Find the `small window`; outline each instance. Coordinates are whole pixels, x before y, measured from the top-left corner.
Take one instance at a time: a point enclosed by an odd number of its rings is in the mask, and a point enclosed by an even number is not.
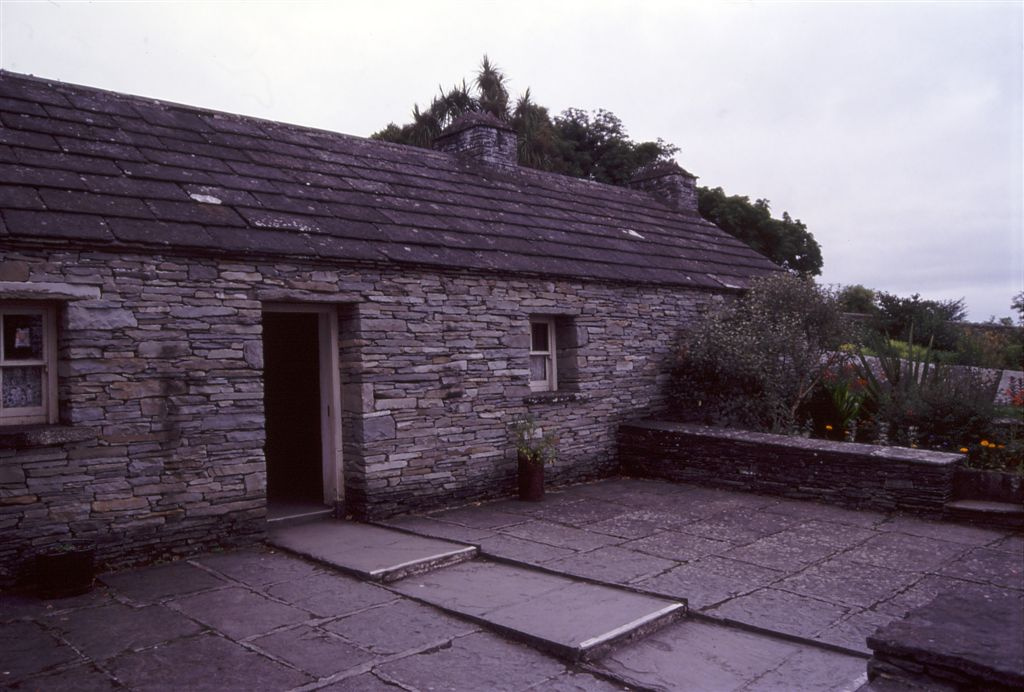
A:
[[[56,423],[55,317],[53,307],[29,304],[0,303],[0,425]]]
[[[557,389],[556,368],[556,353],[554,319],[531,318],[530,325],[531,330],[530,367],[530,386],[532,391],[553,391]]]

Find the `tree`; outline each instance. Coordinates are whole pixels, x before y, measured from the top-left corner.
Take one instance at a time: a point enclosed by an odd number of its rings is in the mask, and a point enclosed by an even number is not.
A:
[[[916,293],[907,298],[883,292],[877,292],[876,299],[879,310],[879,329],[891,339],[908,339],[911,332],[915,343],[926,346],[930,343],[936,348],[944,350],[956,350],[959,330],[953,322],[962,321],[966,315],[965,299],[941,301],[923,299]]]
[[[628,136],[620,119],[611,112],[601,109],[592,113],[571,107],[552,119],[548,109],[533,102],[528,88],[511,109],[505,74],[485,54],[471,90],[464,82],[446,91],[441,87],[426,111],[415,105],[412,112],[413,122],[402,126],[392,123],[370,136],[378,140],[429,148],[439,133],[461,114],[468,112],[486,112],[509,124],[516,132],[519,140],[518,161],[524,166],[617,185],[624,185],[638,169],[651,163],[670,160],[679,148],[660,140],[634,143]]]
[[[1018,322],[1024,327],[1024,291],[1021,291],[1013,297],[1011,304],[1011,309],[1018,313]]]
[[[862,314],[874,314],[877,310],[875,303],[875,291],[859,284],[854,284],[843,287],[838,294],[838,299],[843,312]]]
[[[381,140],[430,149],[435,138],[458,116],[467,112],[486,112],[509,124],[517,132],[519,165],[615,185],[625,185],[640,168],[656,162],[671,160],[680,148],[661,140],[635,142],[629,137],[621,120],[610,111],[599,109],[591,112],[572,107],[553,117],[547,108],[533,102],[529,88],[517,99],[512,109],[505,74],[485,54],[471,89],[464,81],[445,91],[442,87],[425,111],[415,104],[412,113],[413,122],[403,125],[390,124],[370,137]],[[763,198],[751,203],[747,197],[726,195],[721,188],[699,188],[699,210],[701,215],[784,267],[805,276],[820,275],[822,263],[820,247],[801,221],[792,219],[785,211],[780,220],[772,217],[769,202]]]
[[[713,189],[702,187],[698,189],[698,208],[702,216],[784,267],[805,276],[820,275],[823,261],[820,246],[801,221],[792,219],[786,211],[780,220],[772,217],[769,200],[759,199],[752,203],[747,196],[728,195],[719,187]]]

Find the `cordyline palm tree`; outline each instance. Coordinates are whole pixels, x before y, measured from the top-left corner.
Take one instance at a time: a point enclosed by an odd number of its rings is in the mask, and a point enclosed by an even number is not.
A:
[[[558,137],[546,108],[532,102],[530,90],[528,88],[518,100],[510,122],[519,137],[518,159],[521,164],[532,168],[553,171],[562,171],[558,149]]]
[[[503,121],[509,121],[509,94],[505,85],[506,78],[503,72],[495,65],[490,62],[488,56],[484,54],[480,70],[475,81],[479,95],[476,99],[479,111],[491,114]]]
[[[505,122],[511,122],[512,115],[509,110],[509,94],[505,85],[506,78],[503,72],[484,55],[480,68],[474,83],[476,94],[472,93],[464,80],[447,91],[439,85],[439,92],[427,109],[423,110],[416,104],[412,110],[413,122],[401,127],[391,125],[374,135],[377,139],[427,148],[431,147],[435,138],[459,116],[469,112],[481,112],[488,113]]]

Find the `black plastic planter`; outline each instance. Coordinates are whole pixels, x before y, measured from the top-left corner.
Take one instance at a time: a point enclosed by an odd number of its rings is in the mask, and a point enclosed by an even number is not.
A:
[[[86,593],[92,588],[95,576],[95,549],[91,542],[71,541],[62,543],[42,553],[36,555],[35,562],[37,592],[39,596],[46,599],[67,597]]]
[[[531,462],[526,456],[518,454],[518,495],[521,501],[542,501],[544,496],[544,463]]]

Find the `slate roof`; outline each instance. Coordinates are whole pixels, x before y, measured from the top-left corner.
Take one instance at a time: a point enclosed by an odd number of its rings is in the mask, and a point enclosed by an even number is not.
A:
[[[0,239],[3,245],[26,243],[200,253],[270,256],[537,274],[616,282],[673,284],[715,289],[745,286],[751,277],[779,270],[776,265],[694,213],[677,212],[648,193],[521,168],[478,165],[448,154],[0,72]]]

